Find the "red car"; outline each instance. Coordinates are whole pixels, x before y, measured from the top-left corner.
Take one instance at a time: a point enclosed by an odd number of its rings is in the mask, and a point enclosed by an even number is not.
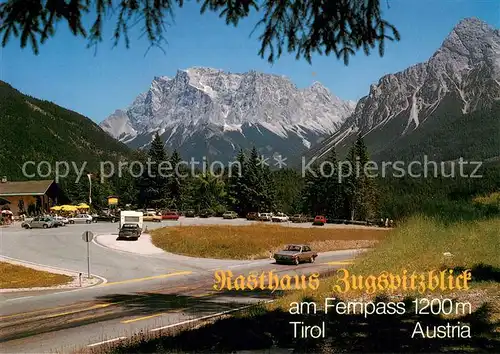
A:
[[[176,212],[164,212],[162,215],[162,219],[165,220],[178,220],[179,218],[179,214]]]
[[[327,220],[325,216],[319,215],[314,218],[313,225],[318,225],[323,226],[326,222],[327,224]]]

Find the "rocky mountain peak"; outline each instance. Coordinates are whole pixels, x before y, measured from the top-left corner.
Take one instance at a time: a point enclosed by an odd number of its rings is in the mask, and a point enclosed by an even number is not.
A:
[[[356,134],[362,134],[377,142],[374,152],[379,152],[430,123],[435,116],[439,116],[444,111],[454,116],[471,113],[483,109],[490,109],[500,98],[500,31],[476,18],[465,18],[457,24],[429,60],[412,66],[400,72],[383,76],[377,83],[370,86],[369,94],[360,99],[352,116],[347,119],[339,130],[314,153],[321,156],[334,146],[344,146],[350,142]]]
[[[443,53],[447,53],[452,59],[469,64],[478,60],[481,60],[487,53],[490,47],[490,39],[494,40],[496,30],[484,22],[476,18],[466,18],[457,24],[444,41],[440,49],[436,52],[435,56],[438,56]]]
[[[325,87],[318,82],[307,88],[299,89],[288,77],[260,72],[254,70],[243,73],[232,73],[217,69],[205,67],[193,67],[183,70],[178,70],[173,78],[162,76],[155,77],[148,91],[138,96],[127,109],[114,114],[101,123],[101,127],[114,137],[140,147],[148,145],[154,133],[159,132],[169,146],[180,148],[187,143],[193,145],[212,139],[225,140],[230,135],[232,140],[229,144],[231,153],[245,147],[251,142],[262,148],[274,150],[273,144],[282,144],[283,150],[290,149],[281,140],[296,140],[288,144],[307,147],[337,130],[345,119],[352,114],[354,107],[352,102],[342,100],[334,95]],[[198,138],[198,142],[191,141]]]
[[[308,88],[311,90],[323,92],[329,92],[329,90],[319,82],[317,81],[316,81]]]
[[[454,27],[450,35],[454,33],[462,34],[469,33],[483,34],[489,32],[494,29],[489,24],[482,20],[476,17],[469,17],[463,19],[457,23]]]

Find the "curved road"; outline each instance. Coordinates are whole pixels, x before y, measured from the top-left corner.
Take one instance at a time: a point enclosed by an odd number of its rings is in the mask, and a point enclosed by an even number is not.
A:
[[[156,331],[197,318],[216,314],[259,301],[271,299],[278,294],[267,292],[217,292],[212,289],[215,269],[230,270],[236,275],[256,271],[292,274],[309,274],[313,272],[323,272],[340,267],[356,255],[357,251],[340,251],[321,254],[317,263],[296,266],[276,265],[272,260],[244,261],[203,259],[166,254],[142,255],[116,251],[91,243],[91,273],[106,278],[108,283],[89,288],[75,290],[14,293],[2,293],[0,334],[0,350],[5,353],[62,351],[67,352],[85,346],[97,346],[109,341],[117,341],[141,330]],[[0,240],[1,254],[8,257],[75,271],[87,274],[86,243],[80,238],[83,231],[90,230],[96,234],[117,233],[117,224],[98,223],[87,225],[71,225],[53,230],[25,230],[18,228],[0,228]],[[221,224],[221,218],[207,219],[180,219],[181,224]],[[148,223],[148,228],[178,225],[179,222],[164,222],[160,224]],[[249,224],[246,220],[223,220],[225,224]]]

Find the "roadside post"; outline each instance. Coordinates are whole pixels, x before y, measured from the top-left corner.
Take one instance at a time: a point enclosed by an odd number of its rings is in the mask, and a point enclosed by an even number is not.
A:
[[[79,276],[79,285],[81,288],[82,284],[82,274],[80,271]]]
[[[82,238],[87,244],[87,258],[88,272],[88,276],[89,280],[91,278],[90,271],[90,250],[89,245],[92,240],[94,236],[94,234],[90,231],[86,231],[82,234]]]

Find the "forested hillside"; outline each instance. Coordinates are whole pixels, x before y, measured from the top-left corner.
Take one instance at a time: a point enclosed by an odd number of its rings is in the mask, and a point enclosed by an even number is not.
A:
[[[99,161],[116,161],[131,154],[130,149],[123,144],[113,139],[91,120],[77,113],[61,107],[51,102],[40,100],[23,94],[4,82],[0,80],[0,102],[1,122],[2,126],[0,130],[0,174],[11,180],[25,179],[22,172],[22,167],[25,162],[30,161],[38,162],[47,161],[53,166],[56,161],[76,162],[80,167],[85,160],[87,164],[86,171],[98,171]]]
[[[374,160],[386,160],[390,161],[401,160],[408,161],[417,159],[421,160],[425,154],[431,159],[438,161],[444,161],[455,160],[461,157],[468,160],[482,161],[500,155],[500,102],[495,102],[491,108],[485,108],[465,115],[449,107],[440,109],[433,118],[423,122],[419,129],[398,140],[390,147],[374,155]]]

